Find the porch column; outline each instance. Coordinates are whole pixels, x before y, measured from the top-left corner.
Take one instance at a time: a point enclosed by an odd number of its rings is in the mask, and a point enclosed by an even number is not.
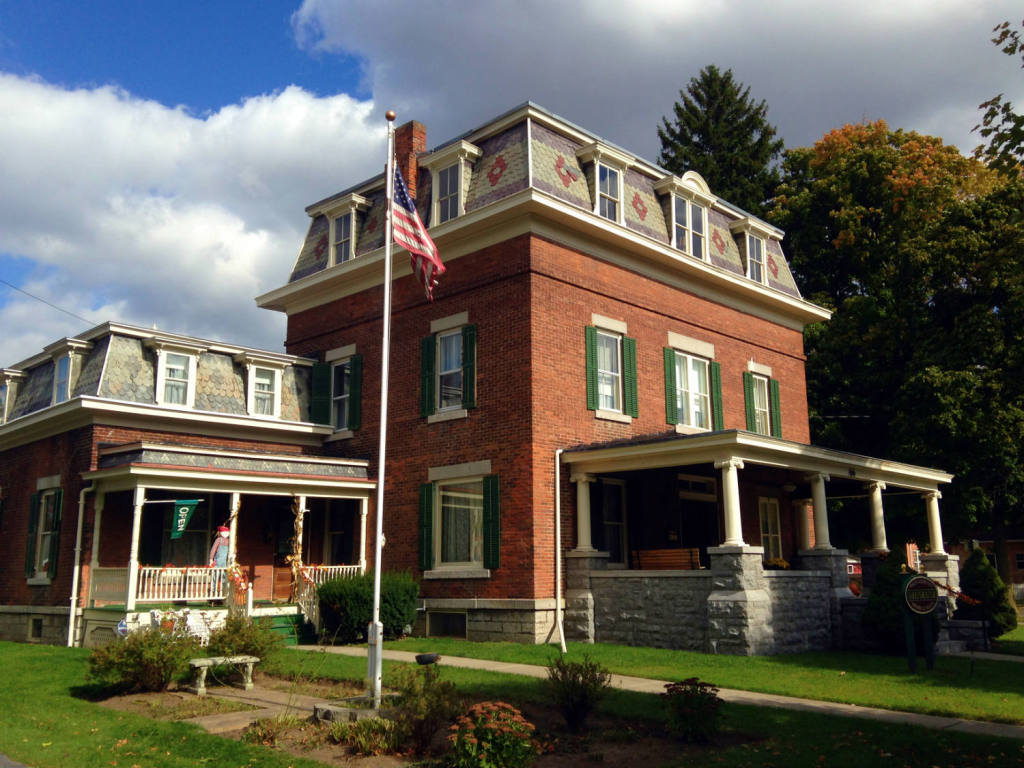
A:
[[[105,502],[105,492],[97,491],[94,501],[94,522],[92,536],[90,568],[90,574],[94,574],[95,569],[99,567],[99,544],[103,509]],[[90,575],[90,585],[93,581],[93,577]]]
[[[296,519],[294,529],[295,543],[294,554],[299,556],[298,565],[304,564],[302,555],[303,551],[304,517],[307,511],[305,495],[296,496]]]
[[[228,562],[229,566],[234,565],[237,560],[236,544],[237,526],[237,518],[240,507],[240,493],[234,492],[230,494],[229,539],[229,553]]]
[[[142,511],[146,500],[145,497],[146,489],[140,486],[135,488],[134,495],[133,517],[128,572],[128,593],[126,601],[126,611],[130,612],[135,610],[139,571],[138,551]]]
[[[925,493],[923,497],[926,503],[928,515],[928,523],[932,555],[942,555],[947,553],[944,549],[938,500],[941,498],[941,493],[937,491]]]
[[[735,458],[730,458],[725,460],[715,462],[714,467],[722,471],[722,484],[723,490],[725,539],[720,546],[746,546],[742,534],[742,524],[739,495],[738,476],[737,470],[744,467],[743,460]]]
[[[365,573],[367,564],[366,555],[366,542],[369,498],[362,498],[360,504],[360,512],[359,565],[361,573]]]
[[[814,509],[810,499],[800,499],[794,502],[799,523],[799,551],[807,550],[811,548],[810,525],[810,521],[808,513],[808,508]]]
[[[816,473],[808,476],[811,486],[813,502],[815,543],[814,549],[831,549],[827,512],[827,502],[825,484],[831,477],[824,473]]]
[[[870,519],[872,539],[872,549],[877,552],[888,552],[883,512],[882,492],[886,487],[885,482],[874,481],[867,484],[870,500]]]
[[[577,495],[576,511],[577,515],[577,546],[575,551],[595,551],[592,542],[591,522],[590,493],[589,489],[590,485],[596,478],[592,475],[583,473],[570,476],[570,481],[576,483]],[[559,489],[555,489],[556,494]]]

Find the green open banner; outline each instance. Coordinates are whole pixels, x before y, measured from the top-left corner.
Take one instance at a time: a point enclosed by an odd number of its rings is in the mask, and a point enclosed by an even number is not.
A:
[[[170,539],[177,539],[182,536],[200,500],[176,500],[174,503],[174,510],[172,519]]]

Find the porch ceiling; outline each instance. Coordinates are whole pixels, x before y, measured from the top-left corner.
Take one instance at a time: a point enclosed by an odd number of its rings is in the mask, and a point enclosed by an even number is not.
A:
[[[602,473],[711,463],[732,459],[740,459],[744,462],[804,473],[825,473],[837,480],[880,481],[892,486],[924,491],[936,491],[940,483],[950,483],[954,475],[936,469],[917,466],[828,449],[737,430],[729,430],[692,435],[674,435],[669,437],[593,446],[565,450],[560,460],[573,471],[583,473]]]

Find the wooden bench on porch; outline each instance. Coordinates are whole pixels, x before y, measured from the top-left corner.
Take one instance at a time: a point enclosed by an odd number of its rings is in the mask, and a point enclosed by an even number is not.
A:
[[[254,665],[260,661],[259,657],[248,655],[236,655],[234,656],[224,656],[193,658],[189,663],[195,675],[194,690],[198,696],[204,696],[206,692],[205,680],[209,668],[215,666],[235,666],[242,670],[244,690],[252,690],[254,686],[252,676]]]
[[[701,568],[698,548],[673,548],[669,549],[633,550],[633,568],[645,570],[696,570]]]

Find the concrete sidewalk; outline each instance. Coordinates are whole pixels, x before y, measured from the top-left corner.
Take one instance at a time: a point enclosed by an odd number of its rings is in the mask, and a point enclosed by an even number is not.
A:
[[[210,697],[230,699],[258,707],[252,710],[222,713],[191,718],[184,721],[196,724],[212,733],[221,733],[243,729],[256,720],[284,714],[295,714],[305,718],[313,715],[314,705],[326,703],[323,699],[257,687],[248,691],[228,686],[218,686],[207,689]]]
[[[725,701],[749,705],[771,707],[846,717],[864,718],[888,723],[912,725],[938,730],[948,730],[984,736],[1010,738],[1024,741],[1024,726],[919,714],[852,705],[730,689],[720,689],[719,695]],[[547,678],[547,669],[541,666],[457,657],[443,656],[439,663],[446,666],[474,669],[540,678]],[[658,694],[664,692],[666,681],[612,674],[612,687],[643,693]],[[365,658],[368,649],[358,646],[292,646],[292,650],[317,651]],[[384,658],[388,660],[415,663],[415,653],[411,652],[384,650]],[[974,654],[976,658],[1021,659],[993,654]]]

